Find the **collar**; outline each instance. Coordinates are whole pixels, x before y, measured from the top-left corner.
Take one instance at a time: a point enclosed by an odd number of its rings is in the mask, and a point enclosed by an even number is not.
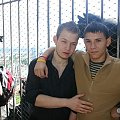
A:
[[[48,57],[47,61],[51,62],[52,64],[52,60],[54,53],[55,52],[51,53]],[[68,60],[69,65],[72,66],[73,66],[73,61],[71,57],[69,57]]]
[[[108,52],[106,52],[107,56],[105,61],[104,66],[111,63],[114,59],[114,57],[110,56]],[[86,51],[86,53],[83,53],[82,55],[85,62],[89,67],[89,63],[90,57],[89,59],[89,55]]]
[[[52,60],[54,53],[51,53],[48,57],[47,61],[51,61],[52,63]]]

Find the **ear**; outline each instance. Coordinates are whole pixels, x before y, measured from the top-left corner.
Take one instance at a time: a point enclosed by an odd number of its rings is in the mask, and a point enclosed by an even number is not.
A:
[[[56,44],[58,40],[57,41],[57,36],[55,36],[54,35],[53,40],[55,44],[56,46]]]
[[[111,43],[111,38],[110,36],[107,40],[107,48]]]

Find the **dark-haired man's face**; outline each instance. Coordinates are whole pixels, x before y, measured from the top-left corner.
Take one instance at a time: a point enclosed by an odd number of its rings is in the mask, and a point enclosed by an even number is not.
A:
[[[90,32],[89,32],[85,34],[84,41],[86,48],[86,49],[90,56],[90,59],[94,62],[103,62],[105,60],[106,54],[106,50],[109,45],[110,45],[111,41],[111,40],[109,37],[107,40],[103,33],[99,32],[94,33]]]

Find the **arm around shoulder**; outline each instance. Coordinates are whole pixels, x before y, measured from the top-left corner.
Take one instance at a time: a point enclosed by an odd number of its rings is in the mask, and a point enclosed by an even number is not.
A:
[[[48,77],[48,70],[46,65],[46,61],[48,57],[55,49],[55,47],[51,47],[47,49],[42,55],[43,56],[39,56],[36,64],[34,68],[34,71],[35,75],[41,78]]]

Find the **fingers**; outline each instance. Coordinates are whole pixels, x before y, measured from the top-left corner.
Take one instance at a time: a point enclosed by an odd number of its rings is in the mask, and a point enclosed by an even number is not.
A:
[[[89,113],[93,111],[93,108],[91,104],[90,106],[86,104],[81,104],[80,108],[78,112],[83,113]]]
[[[79,99],[85,95],[83,94],[79,94],[74,97]]]
[[[91,106],[93,105],[91,102],[87,101],[81,99],[84,95],[85,97],[85,94],[81,93],[83,94],[79,94],[75,96],[75,97],[80,99],[81,102],[81,104]]]
[[[49,77],[48,76],[48,69],[45,63],[39,62],[37,62],[34,68],[34,71],[35,75],[41,78]]]
[[[34,66],[34,74],[39,77],[39,72]]]
[[[48,68],[46,66],[45,71],[45,77],[48,77]]]
[[[44,70],[40,70],[40,76],[38,77],[42,78],[45,78],[46,76]]]
[[[93,111],[93,108],[88,106],[81,105],[80,107],[75,107],[77,108],[71,109],[79,113],[89,113]]]
[[[49,68],[45,67],[45,70],[39,70],[39,77],[41,78],[45,78],[46,77],[47,79],[48,75],[48,69]]]
[[[89,113],[93,111],[93,104],[90,102],[84,100],[80,100],[80,104],[81,103],[79,112],[84,113]]]
[[[35,75],[41,78],[45,78],[46,77],[44,71],[36,68],[34,68],[34,71]]]
[[[91,103],[85,104],[81,103],[84,101],[80,101],[79,105],[76,106],[75,111],[81,113],[89,113],[93,111],[93,108]]]
[[[86,106],[82,105],[81,106],[78,110],[77,112],[82,113],[89,113],[93,111],[93,108],[85,105]]]
[[[90,102],[81,100],[81,104],[89,106],[90,106],[94,105]]]
[[[71,102],[72,105],[70,106],[72,110],[73,110],[80,113],[89,113],[93,111],[93,104],[90,102],[83,100],[82,99],[83,96],[86,96],[84,94],[80,94],[75,96],[71,99],[72,104]]]

